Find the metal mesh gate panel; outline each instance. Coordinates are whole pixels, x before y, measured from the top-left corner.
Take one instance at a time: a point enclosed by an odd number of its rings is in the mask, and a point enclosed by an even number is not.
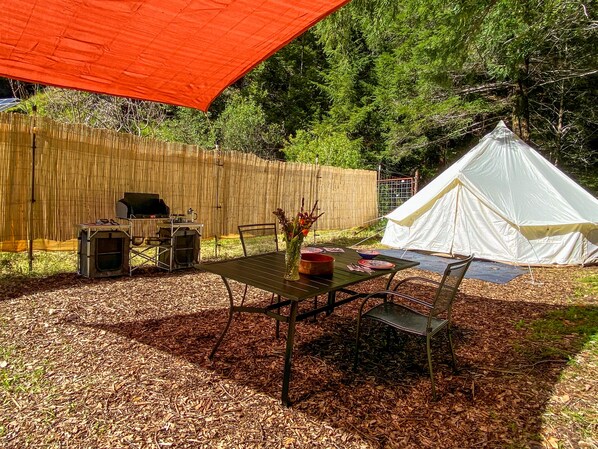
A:
[[[378,180],[378,192],[379,216],[382,216],[392,211],[412,196],[413,196],[415,188],[414,178],[409,177],[407,178],[395,178]]]

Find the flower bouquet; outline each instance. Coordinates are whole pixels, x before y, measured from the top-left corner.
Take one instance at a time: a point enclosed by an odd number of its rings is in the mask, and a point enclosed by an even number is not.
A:
[[[276,209],[273,213],[277,216],[282,232],[283,237],[286,244],[285,263],[285,271],[284,278],[287,280],[299,280],[299,272],[298,272],[301,253],[301,246],[305,237],[307,236],[311,227],[323,213],[316,214],[318,201],[317,200],[308,214],[304,207],[304,197],[301,202],[301,210],[290,220],[281,208]]]

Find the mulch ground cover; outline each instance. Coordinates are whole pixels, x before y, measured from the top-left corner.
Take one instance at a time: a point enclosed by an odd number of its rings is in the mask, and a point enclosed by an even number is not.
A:
[[[384,330],[373,324],[366,325],[359,366],[353,370],[355,322],[359,301],[339,308],[333,314],[297,324],[290,395],[294,405],[288,409],[280,404],[286,326],[281,326],[281,338],[276,339],[274,321],[255,315],[237,316],[213,361],[207,357],[226,322],[228,299],[221,279],[195,269],[168,273],[141,269],[132,277],[88,280],[73,273],[3,285],[0,289],[0,447],[7,448],[251,448],[483,448],[590,447],[597,441],[569,429],[547,424],[545,414],[558,400],[597,401],[596,365],[589,366],[584,382],[564,392],[557,386],[569,359],[574,359],[581,349],[574,338],[555,341],[558,351],[549,352],[530,337],[530,323],[577,303],[596,308],[597,298],[575,298],[574,285],[578,277],[598,274],[598,267],[588,268],[546,268],[534,270],[534,281],[526,274],[503,286],[466,278],[454,307],[454,339],[460,371],[453,373],[445,338],[437,338],[433,345],[438,401],[432,401],[423,340],[401,335],[387,339]],[[357,287],[365,292],[382,288],[385,280],[378,279]],[[268,295],[250,290],[250,302],[269,301]],[[439,278],[433,274],[413,269],[400,274]]]

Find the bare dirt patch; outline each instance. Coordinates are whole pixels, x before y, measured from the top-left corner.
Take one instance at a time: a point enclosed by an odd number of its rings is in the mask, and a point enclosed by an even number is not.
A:
[[[560,350],[550,354],[530,337],[530,322],[575,304],[598,308],[597,297],[574,298],[576,279],[598,273],[597,267],[536,269],[534,284],[526,274],[502,286],[466,278],[454,310],[455,342],[460,371],[453,374],[443,338],[434,344],[436,376],[440,400],[432,403],[423,341],[402,336],[387,347],[383,331],[369,325],[359,367],[354,372],[352,362],[357,303],[341,307],[333,315],[298,324],[291,387],[292,408],[279,405],[285,338],[275,339],[273,322],[258,316],[238,316],[213,362],[206,358],[226,321],[228,300],[220,278],[195,270],[170,273],[143,270],[133,277],[90,280],[70,273],[3,286],[0,296],[0,446],[8,448],[45,447],[93,448],[235,448],[258,447],[287,448],[398,448],[552,447],[595,447],[596,440],[556,419],[545,425],[545,412],[565,400],[597,404],[596,359],[586,360],[575,336],[553,343]],[[558,383],[570,357],[578,357],[588,365],[584,380],[563,388]],[[381,289],[383,279],[359,286],[365,290]],[[252,290],[252,301],[268,300],[267,296]],[[436,275],[412,269],[406,275]]]

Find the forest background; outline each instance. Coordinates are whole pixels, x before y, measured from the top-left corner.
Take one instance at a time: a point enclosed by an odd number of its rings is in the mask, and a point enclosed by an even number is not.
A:
[[[63,122],[79,123],[166,140],[194,144],[206,149],[220,148],[254,153],[262,157],[313,163],[317,156],[320,164],[352,168],[382,169],[381,176],[412,176],[416,169],[425,182],[471,147],[500,120],[594,194],[598,194],[598,116],[596,110],[598,87],[598,25],[594,1],[556,0],[354,0],[270,57],[216,98],[207,112],[162,104],[33,85],[0,78],[0,97],[15,95],[23,100],[14,110],[30,114],[34,103],[39,113]]]

